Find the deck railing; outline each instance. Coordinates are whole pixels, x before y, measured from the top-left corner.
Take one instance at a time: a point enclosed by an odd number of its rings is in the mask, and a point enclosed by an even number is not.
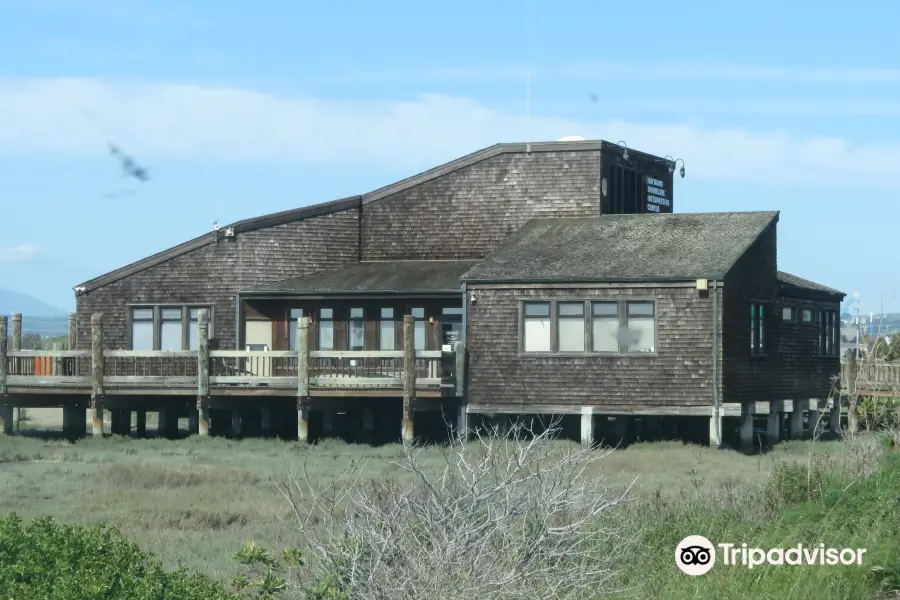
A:
[[[308,351],[308,319],[301,319],[298,325],[298,351],[262,351],[210,350],[204,322],[200,327],[199,349],[184,351],[152,351],[110,350],[102,348],[102,316],[92,318],[92,350],[20,350],[20,340],[13,340],[13,350],[7,350],[5,318],[0,316],[0,394],[8,388],[81,389],[105,392],[128,389],[147,389],[196,390],[199,395],[209,395],[209,389],[234,388],[297,390],[298,395],[310,395],[319,390],[355,390],[363,394],[368,390],[404,390],[409,379],[415,380],[411,390],[442,392],[452,395],[461,390],[465,351],[464,344],[458,344],[453,352],[417,351],[411,347],[401,351]],[[413,320],[404,320],[404,335],[412,339]]]

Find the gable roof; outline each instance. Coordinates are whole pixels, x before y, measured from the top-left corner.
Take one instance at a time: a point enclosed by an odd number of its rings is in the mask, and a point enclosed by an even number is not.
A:
[[[236,234],[358,207],[427,182],[501,154],[534,152],[589,151],[618,146],[602,140],[581,140],[527,143],[501,143],[474,152],[413,176],[364,194],[238,221],[222,228],[233,227]],[[216,238],[215,232],[210,232],[75,286],[89,291],[162,263],[214,242]],[[630,148],[629,152],[637,156],[652,156]]]
[[[240,295],[311,295],[334,294],[410,294],[461,293],[460,276],[478,262],[476,261],[436,261],[385,261],[352,263],[341,268],[322,271],[302,277],[259,286],[243,292]]]
[[[462,280],[470,282],[529,282],[650,281],[708,279],[721,279],[760,236],[778,221],[779,212],[695,213],[614,215],[586,218],[533,219],[478,265],[462,276]]]
[[[261,229],[291,222],[342,211],[360,206],[361,196],[354,196],[346,198],[246,219],[221,227],[221,229],[233,228],[235,234]],[[218,232],[212,231],[181,244],[132,263],[80,284],[75,288],[84,287],[87,292],[162,263],[215,242]]]
[[[845,297],[847,294],[839,290],[822,285],[785,272],[777,271],[777,278],[781,289],[788,292],[800,290],[810,292],[816,292]]]

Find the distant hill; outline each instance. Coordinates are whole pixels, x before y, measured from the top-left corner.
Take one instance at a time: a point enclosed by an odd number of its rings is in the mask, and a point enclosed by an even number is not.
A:
[[[17,312],[23,314],[23,319],[30,317],[67,317],[68,313],[62,309],[48,304],[32,296],[0,288],[0,314],[9,315]]]

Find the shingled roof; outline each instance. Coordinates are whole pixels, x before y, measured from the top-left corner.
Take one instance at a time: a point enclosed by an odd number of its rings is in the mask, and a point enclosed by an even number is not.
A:
[[[799,290],[825,293],[835,295],[846,296],[846,293],[839,290],[822,285],[799,277],[788,273],[779,271],[777,274],[778,281],[782,290],[790,292],[790,291]]]
[[[664,280],[721,279],[766,229],[777,223],[778,211],[762,212],[698,213],[615,215],[585,218],[532,219],[482,262],[463,275],[462,280],[471,282],[659,281]]]
[[[244,295],[311,295],[336,294],[417,294],[460,293],[460,276],[478,261],[385,261],[354,263],[341,268],[322,271],[302,277],[260,286],[240,293]]]

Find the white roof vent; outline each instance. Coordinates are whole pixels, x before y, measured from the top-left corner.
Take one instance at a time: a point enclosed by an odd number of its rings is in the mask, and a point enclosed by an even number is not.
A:
[[[560,138],[556,141],[564,142],[562,141],[585,141],[585,138],[581,136],[565,136]]]

